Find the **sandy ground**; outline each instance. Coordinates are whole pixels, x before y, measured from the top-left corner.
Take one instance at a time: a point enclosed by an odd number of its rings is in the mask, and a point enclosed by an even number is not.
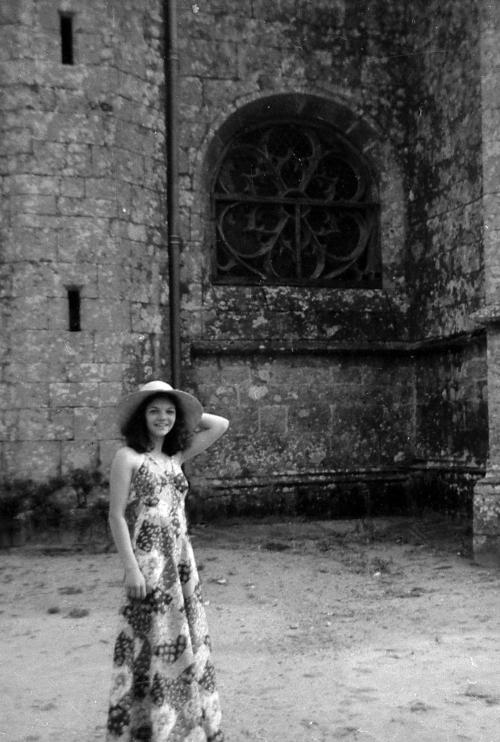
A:
[[[211,525],[194,529],[193,543],[203,579],[228,742],[324,742],[332,740],[393,742],[498,742],[500,735],[500,573],[473,566],[462,527],[433,518],[418,522],[393,519],[368,522],[252,522]],[[112,648],[122,587],[120,563],[115,553],[89,554],[30,546],[0,553],[0,658],[0,742],[88,742],[103,740]]]

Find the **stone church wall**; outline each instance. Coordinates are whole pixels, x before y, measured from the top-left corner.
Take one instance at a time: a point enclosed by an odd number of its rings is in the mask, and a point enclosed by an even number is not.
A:
[[[412,333],[415,338],[441,337],[475,329],[471,314],[478,309],[484,296],[482,185],[480,59],[478,3],[474,0],[461,3],[420,3],[420,11],[411,16],[409,43],[419,64],[409,65],[409,121],[408,152],[409,226],[408,233],[409,259],[407,269],[414,282],[412,297]]]
[[[338,0],[240,0],[178,0],[180,79],[180,156],[182,385],[199,395],[205,406],[231,418],[231,433],[188,469],[193,488],[200,497],[199,514],[272,510],[332,514],[400,511],[411,505],[411,477],[430,468],[445,477],[476,476],[486,457],[485,341],[470,318],[483,296],[478,16],[475,2],[457,3]],[[169,378],[165,189],[166,181],[162,2],[158,0],[8,1],[0,7],[2,235],[2,337],[0,453],[4,478],[30,476],[40,479],[75,468],[107,468],[118,443],[113,418],[114,403],[124,391],[152,377]],[[219,285],[212,279],[213,223],[209,200],[213,173],[231,137],[248,124],[281,116],[331,125],[354,145],[373,173],[379,208],[383,287],[370,289]],[[73,19],[74,64],[61,64],[60,13]],[[80,300],[79,330],[75,324],[74,295]]]
[[[388,64],[389,55],[403,43],[403,14],[394,6],[387,13],[367,12],[355,3],[293,2],[276,3],[199,3],[194,10],[185,6],[181,18],[183,97],[181,108],[185,170],[185,253],[191,276],[184,291],[184,340],[190,380],[207,404],[217,406],[232,419],[231,434],[211,456],[191,469],[192,481],[201,494],[213,492],[227,507],[256,509],[267,498],[267,507],[296,508],[299,490],[310,488],[328,501],[336,487],[337,469],[358,472],[394,469],[394,458],[406,456],[411,430],[408,388],[411,384],[411,368],[397,358],[396,365],[382,353],[375,357],[358,352],[362,346],[405,339],[407,300],[404,276],[404,199],[401,168],[404,127],[405,90],[396,67]],[[217,286],[211,280],[210,254],[212,235],[207,201],[211,174],[219,152],[237,127],[286,112],[291,117],[317,117],[344,131],[373,164],[380,186],[384,289],[371,291],[314,288]]]
[[[209,405],[219,403],[232,419],[232,436],[222,443],[208,463],[204,461],[191,473],[201,492],[220,487],[229,503],[245,494],[251,501],[263,496],[263,481],[281,479],[282,496],[294,502],[308,479],[313,490],[320,472],[327,499],[339,495],[339,471],[347,470],[359,484],[375,476],[394,483],[402,469],[435,466],[447,475],[485,465],[485,341],[452,349],[453,363],[449,362],[448,336],[475,330],[468,316],[482,298],[479,107],[470,107],[471,96],[479,100],[477,55],[478,21],[474,3],[457,10],[454,4],[428,12],[427,4],[417,2],[404,8],[397,3],[294,3],[204,3],[185,7],[181,17],[183,100],[184,223],[186,268],[183,303],[185,361],[189,380]],[[207,200],[211,172],[232,131],[259,118],[284,111],[297,117],[315,109],[321,118],[342,129],[370,159],[379,179],[384,280],[381,291],[217,286],[210,279],[211,224]],[[426,341],[443,340],[442,349],[425,352]],[[456,435],[445,436],[456,418],[462,421]],[[466,443],[470,432],[477,434],[475,448]],[[396,498],[406,499],[403,487]]]
[[[162,24],[159,2],[69,2],[13,0],[0,7],[2,133],[0,151],[3,192],[2,215],[3,290],[2,295],[4,353],[1,368],[1,467],[4,478],[43,478],[76,468],[93,468],[108,461],[116,440],[113,407],[125,387],[159,367],[159,337],[163,330],[165,305],[168,299],[161,276],[164,268],[161,250],[165,217],[164,107],[162,98],[163,64],[161,45]],[[75,64],[62,64],[60,11],[72,16]],[[68,290],[80,292],[80,329],[70,330]]]
[[[477,477],[484,466],[487,455],[487,378],[485,337],[472,316],[483,304],[485,288],[483,234],[480,56],[479,37],[480,28],[479,5],[475,0],[462,3],[416,3],[411,19],[409,41],[419,63],[410,66],[409,84],[408,209],[408,277],[412,276],[411,336],[428,348],[416,358],[416,458],[434,467],[449,471],[452,476],[461,470]]]

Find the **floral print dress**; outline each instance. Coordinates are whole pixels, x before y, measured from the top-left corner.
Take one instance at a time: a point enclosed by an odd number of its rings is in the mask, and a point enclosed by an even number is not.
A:
[[[127,509],[133,549],[149,590],[145,599],[128,598],[120,611],[120,626],[114,649],[112,681],[106,740],[112,742],[222,742],[224,737],[220,729],[221,714],[213,667],[210,656],[210,638],[200,590],[198,574],[190,541],[187,534],[184,502],[188,486],[177,456],[170,457],[165,466],[146,453],[132,481]]]

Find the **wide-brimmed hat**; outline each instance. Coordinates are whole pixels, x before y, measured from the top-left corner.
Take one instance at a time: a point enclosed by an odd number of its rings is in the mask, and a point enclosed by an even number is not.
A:
[[[175,389],[166,382],[155,380],[142,385],[139,390],[124,397],[117,405],[117,413],[119,428],[122,433],[133,415],[142,403],[150,397],[165,393],[174,398],[177,404],[183,413],[186,424],[189,430],[194,430],[199,423],[203,412],[203,408],[200,402],[191,394]]]

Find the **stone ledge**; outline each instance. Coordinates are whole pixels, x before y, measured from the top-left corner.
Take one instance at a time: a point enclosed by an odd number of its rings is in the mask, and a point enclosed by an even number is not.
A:
[[[470,332],[459,333],[455,335],[441,338],[429,338],[416,341],[394,341],[342,343],[319,339],[309,340],[288,340],[284,341],[277,338],[273,340],[198,340],[188,344],[189,351],[192,358],[216,356],[230,356],[317,355],[385,355],[395,355],[410,356],[415,354],[457,349],[463,348],[484,338],[484,329],[480,328]]]
[[[494,303],[482,307],[471,315],[472,320],[478,325],[482,327],[486,327],[493,324],[500,324],[500,303]]]
[[[304,471],[272,472],[262,476],[253,476],[237,478],[226,478],[190,477],[190,481],[193,487],[203,487],[207,486],[214,489],[236,489],[248,487],[266,487],[271,484],[284,486],[297,485],[325,484],[338,482],[391,480],[404,481],[408,478],[409,472],[408,467],[382,468],[337,469],[314,471],[310,470]]]
[[[347,470],[335,470],[279,473],[230,479],[199,477],[190,477],[191,487],[189,509],[193,521],[217,519],[221,517],[270,515],[274,514],[326,518],[362,518],[392,514],[414,515],[429,509],[444,512],[463,513],[470,517],[474,482],[485,473],[483,468],[449,461],[427,466],[425,462],[399,467]]]

